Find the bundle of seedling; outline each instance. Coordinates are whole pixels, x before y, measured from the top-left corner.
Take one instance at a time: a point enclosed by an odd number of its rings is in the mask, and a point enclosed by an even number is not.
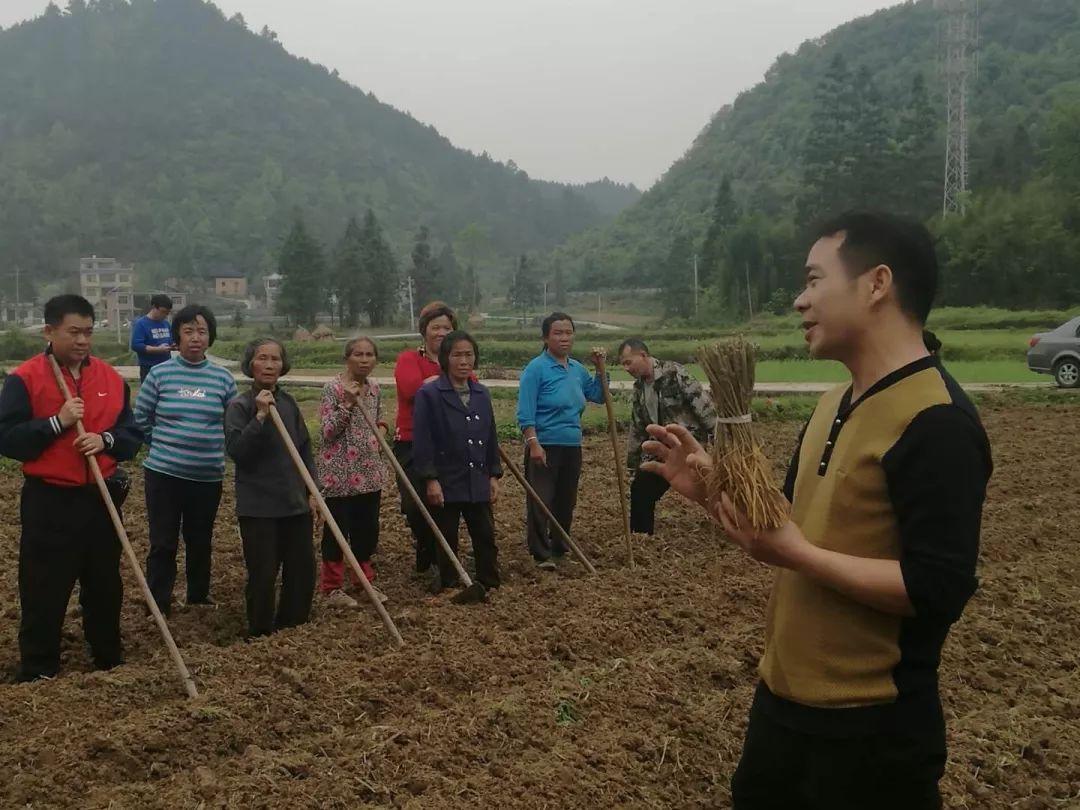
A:
[[[711,503],[718,500],[725,491],[736,506],[749,520],[755,530],[773,529],[784,525],[788,518],[787,504],[773,478],[771,465],[754,434],[751,411],[755,374],[756,348],[749,342],[740,338],[698,348],[698,358],[708,378],[717,413],[716,435],[712,451],[713,465],[706,475],[706,485]]]

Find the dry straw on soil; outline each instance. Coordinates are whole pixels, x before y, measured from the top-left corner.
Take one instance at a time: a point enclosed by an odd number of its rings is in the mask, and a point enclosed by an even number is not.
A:
[[[727,492],[737,508],[748,517],[754,530],[777,529],[787,521],[787,506],[772,476],[770,463],[755,436],[751,419],[751,400],[753,393],[756,351],[753,344],[740,338],[698,348],[698,357],[709,380],[718,416],[715,441],[712,451],[713,465],[706,482],[711,501],[719,499],[722,492]]]

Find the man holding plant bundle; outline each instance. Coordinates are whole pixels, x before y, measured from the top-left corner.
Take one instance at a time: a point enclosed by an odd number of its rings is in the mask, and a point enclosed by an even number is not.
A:
[[[630,489],[630,526],[633,533],[654,534],[655,505],[670,488],[663,476],[638,469],[643,460],[642,445],[648,438],[646,425],[676,423],[685,427],[704,445],[715,427],[716,412],[709,392],[678,363],[661,361],[652,357],[645,342],[638,338],[628,338],[619,346],[619,360],[624,370],[635,378],[631,408],[631,425],[628,438],[627,463],[632,479]]]
[[[663,476],[679,493],[701,504],[735,542],[755,559],[777,568],[767,615],[765,648],[742,757],[731,784],[735,808],[893,808],[911,810],[942,807],[938,786],[946,761],[945,728],[936,674],[945,637],[974,591],[982,506],[992,465],[989,443],[974,406],[923,343],[923,329],[936,291],[938,267],[931,237],[922,225],[881,215],[854,212],[824,225],[808,256],[805,289],[795,302],[813,358],[840,360],[850,372],[851,382],[824,395],[803,432],[783,488],[791,504],[790,520],[776,530],[756,531],[726,493],[710,500],[701,473],[712,461],[685,427],[651,425],[645,451],[658,457],[642,467]]]

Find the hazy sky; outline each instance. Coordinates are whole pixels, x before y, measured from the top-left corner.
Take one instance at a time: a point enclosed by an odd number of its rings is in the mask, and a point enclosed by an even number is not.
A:
[[[228,15],[241,11],[253,31],[269,24],[289,51],[338,70],[343,78],[438,129],[456,145],[516,163],[536,178],[581,182],[604,176],[649,187],[686,149],[713,113],[760,80],[777,55],[846,21],[895,3],[874,0],[399,0],[217,0]],[[40,14],[49,0],[0,0],[0,26]]]

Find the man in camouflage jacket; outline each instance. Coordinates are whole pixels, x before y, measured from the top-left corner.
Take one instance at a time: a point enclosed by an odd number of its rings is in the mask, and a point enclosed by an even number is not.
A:
[[[716,412],[709,392],[678,363],[659,361],[651,356],[645,343],[637,338],[629,338],[620,345],[619,357],[622,367],[635,378],[633,391],[631,427],[628,440],[627,462],[632,478],[630,495],[631,505],[630,523],[632,532],[653,534],[655,506],[670,486],[662,477],[639,469],[640,464],[649,457],[642,452],[642,443],[649,438],[645,428],[649,424],[679,424],[685,427],[703,444],[710,440],[715,428]]]

